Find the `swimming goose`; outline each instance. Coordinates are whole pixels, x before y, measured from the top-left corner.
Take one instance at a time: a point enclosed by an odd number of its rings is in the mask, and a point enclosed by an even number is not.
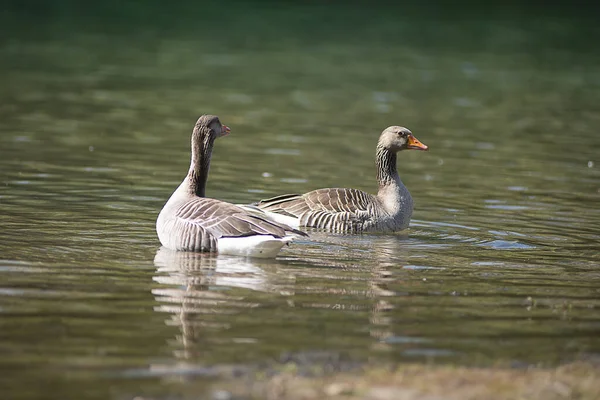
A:
[[[270,219],[262,213],[247,210],[230,203],[205,197],[205,190],[213,147],[215,139],[229,134],[231,129],[221,124],[218,117],[210,115],[203,115],[198,120],[193,130],[191,140],[191,163],[188,174],[166,203],[157,218],[156,229],[161,245],[172,250],[206,252],[218,252],[222,254],[249,256],[266,258],[275,256],[284,245],[299,236],[307,236],[305,233]]]
[[[427,150],[429,148],[414,137],[408,128],[397,126],[390,126],[381,133],[376,149],[377,179],[380,187],[376,196],[359,190],[346,188],[328,188],[315,190],[304,194],[289,194],[263,200],[254,205],[276,220],[294,227],[314,227],[336,232],[398,231],[408,227],[413,210],[413,200],[408,190],[402,182],[398,174],[396,164],[397,152],[404,149]]]

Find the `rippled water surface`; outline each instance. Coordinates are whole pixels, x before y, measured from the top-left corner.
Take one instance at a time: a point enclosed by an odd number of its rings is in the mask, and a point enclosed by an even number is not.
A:
[[[340,368],[365,362],[404,361],[453,362],[469,365],[499,362],[554,364],[574,359],[600,356],[600,66],[599,51],[576,40],[586,33],[597,35],[597,28],[558,18],[525,26],[498,19],[482,24],[407,20],[396,25],[385,11],[365,19],[361,10],[348,9],[346,19],[329,19],[331,11],[323,8],[271,9],[264,7],[245,19],[245,9],[231,15],[231,30],[218,31],[200,26],[170,30],[148,25],[104,31],[94,24],[71,31],[55,22],[40,25],[39,33],[17,30],[2,39],[0,50],[0,361],[4,391],[12,398],[132,398],[137,395],[161,396],[184,391],[187,376],[218,376],[223,368],[247,368],[289,361]],[[158,212],[189,166],[189,134],[198,115],[211,112],[232,128],[232,134],[216,143],[208,190],[210,196],[244,204],[273,195],[339,185],[375,192],[374,149],[379,132],[388,125],[406,125],[431,151],[400,153],[397,166],[417,205],[410,228],[402,233],[349,236],[311,232],[311,237],[284,249],[276,261],[172,252],[161,248],[153,227]],[[317,21],[330,21],[312,37],[306,29],[316,14]]]

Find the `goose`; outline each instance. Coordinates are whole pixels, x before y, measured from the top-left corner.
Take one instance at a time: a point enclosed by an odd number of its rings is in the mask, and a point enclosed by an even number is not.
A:
[[[284,245],[296,238],[307,234],[284,224],[273,221],[265,215],[251,210],[244,209],[231,203],[205,197],[205,192],[214,142],[217,138],[230,134],[230,128],[222,124],[217,116],[203,114],[196,122],[191,137],[191,163],[187,176],[167,201],[157,217],[156,230],[161,244],[168,249],[179,251],[214,252],[225,254],[264,258],[275,257]]]
[[[319,228],[339,233],[382,232],[400,231],[408,227],[413,211],[413,200],[408,190],[399,177],[396,164],[397,152],[408,149],[428,151],[428,147],[415,138],[409,129],[399,126],[390,126],[381,133],[376,148],[377,179],[379,186],[377,195],[373,195],[360,190],[348,188],[327,188],[311,191],[304,194],[288,194],[262,200],[252,206],[264,211],[267,216],[295,228],[304,227]]]

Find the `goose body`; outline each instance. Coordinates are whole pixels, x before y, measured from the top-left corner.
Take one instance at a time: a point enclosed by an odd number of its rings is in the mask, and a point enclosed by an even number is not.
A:
[[[289,194],[259,201],[255,206],[271,218],[294,227],[314,227],[336,232],[344,232],[355,233],[371,231],[391,232],[405,229],[409,225],[413,210],[413,200],[408,190],[399,177],[396,164],[397,152],[404,149],[428,150],[428,147],[417,140],[407,128],[392,126],[384,130],[379,139],[376,150],[377,176],[379,188],[376,196],[360,190],[347,188],[327,188],[311,191],[304,194]]]
[[[156,225],[157,234],[162,245],[168,249],[181,251],[214,252],[225,254],[267,258],[275,257],[283,246],[299,236],[306,236],[305,233],[270,219],[265,214],[219,200],[205,197],[205,190],[214,139],[229,134],[229,128],[222,125],[217,117],[204,114],[197,122],[192,135],[192,153],[190,169],[187,176],[171,196],[159,214]]]

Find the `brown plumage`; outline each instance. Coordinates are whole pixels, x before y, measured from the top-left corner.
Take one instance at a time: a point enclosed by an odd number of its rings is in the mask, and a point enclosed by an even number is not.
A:
[[[191,142],[192,152],[190,168],[186,177],[167,202],[159,214],[156,227],[162,245],[173,250],[207,252],[226,251],[231,254],[254,255],[254,247],[258,248],[257,255],[266,256],[275,253],[295,236],[306,236],[305,233],[270,219],[262,213],[242,208],[233,204],[218,200],[204,197],[213,145],[216,138],[227,135],[230,131],[228,127],[222,125],[217,116],[203,115],[198,120],[193,130]],[[246,240],[219,242],[224,238],[234,239],[253,238],[253,240]]]
[[[260,201],[256,206],[266,212],[269,216],[294,226],[320,228],[336,232],[393,231],[405,229],[409,224],[413,209],[413,201],[409,192],[400,179],[396,165],[396,153],[401,150],[408,149],[426,150],[429,148],[417,140],[407,128],[392,126],[384,130],[380,136],[376,150],[377,178],[380,187],[376,196],[356,189],[342,188],[324,188],[301,194],[288,194]]]

